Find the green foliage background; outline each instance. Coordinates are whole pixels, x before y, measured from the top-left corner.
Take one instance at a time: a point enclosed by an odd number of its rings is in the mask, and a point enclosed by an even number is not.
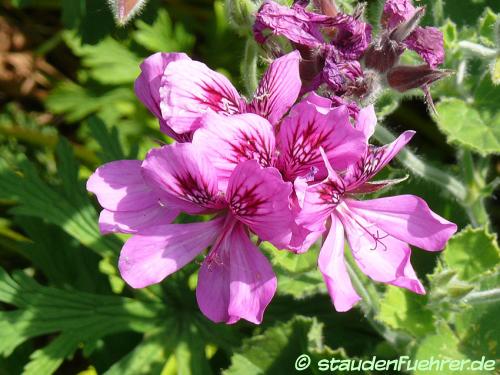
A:
[[[429,294],[420,297],[401,289],[375,284],[356,272],[355,280],[364,302],[348,313],[335,313],[316,267],[317,247],[300,256],[285,254],[264,243],[261,247],[270,258],[278,275],[279,289],[260,327],[242,322],[232,326],[211,324],[198,310],[194,295],[198,264],[191,264],[159,285],[138,291],[128,288],[118,276],[116,262],[125,236],[102,236],[98,233],[96,202],[84,189],[85,180],[99,164],[116,159],[140,158],[159,141],[169,142],[159,131],[156,121],[134,96],[133,85],[142,59],[157,51],[183,51],[228,76],[243,93],[251,86],[248,75],[262,69],[264,59],[249,56],[252,47],[245,15],[234,13],[233,1],[211,0],[151,0],[140,15],[126,27],[116,27],[107,5],[101,0],[2,0],[0,11],[0,159],[0,374],[213,374],[291,374],[298,354],[308,353],[315,361],[322,358],[392,359],[405,354],[415,359],[467,359],[500,359],[500,296],[499,251],[496,235],[500,221],[498,201],[500,137],[500,35],[494,35],[500,4],[494,0],[420,1],[428,7],[425,23],[438,26],[444,31],[447,56],[445,67],[456,73],[433,88],[438,115],[430,117],[418,91],[404,96],[385,91],[376,105],[381,124],[375,136],[380,143],[392,140],[394,134],[410,128],[419,131],[413,143],[385,173],[394,177],[409,174],[409,179],[390,192],[416,193],[426,199],[435,211],[459,224],[460,230],[441,255],[414,249],[412,261]],[[368,1],[367,16],[376,23],[381,7],[381,1]],[[357,1],[345,0],[337,2],[348,11]],[[406,54],[403,60],[416,65],[415,55]],[[16,64],[16,56],[23,56],[28,65]]]

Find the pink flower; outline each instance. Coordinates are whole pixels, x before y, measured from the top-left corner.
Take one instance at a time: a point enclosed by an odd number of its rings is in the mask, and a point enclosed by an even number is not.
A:
[[[278,123],[297,99],[301,86],[299,71],[299,64],[300,56],[298,52],[292,52],[273,61],[263,76],[251,101],[247,102],[237,91],[225,76],[208,68],[204,63],[187,59],[177,59],[167,64],[162,72],[158,103],[161,113],[161,120],[165,123],[175,132],[181,134],[190,134],[200,126],[199,120],[208,112],[217,113],[223,115],[231,115],[245,113],[257,113],[274,125]],[[155,94],[158,92],[154,85]]]
[[[124,280],[134,288],[141,288],[159,282],[191,261],[208,247],[212,246],[200,269],[196,294],[201,311],[214,322],[234,323],[241,318],[257,324],[261,322],[264,311],[275,293],[277,282],[270,264],[248,237],[251,232],[279,247],[287,244],[290,240],[293,221],[289,200],[292,189],[291,183],[284,182],[276,168],[263,168],[254,160],[243,161],[235,167],[226,183],[220,184],[217,172],[206,157],[192,143],[179,143],[151,150],[140,167],[146,184],[163,205],[190,214],[214,214],[211,221],[185,224],[173,224],[163,223],[152,226],[131,237],[125,244],[120,254],[119,269]]]
[[[257,160],[263,167],[274,166],[279,170],[285,180],[292,182],[298,177],[306,176],[314,169],[316,178],[321,178],[327,175],[319,150],[322,146],[331,163],[338,170],[344,170],[351,164],[357,161],[366,148],[366,141],[364,135],[353,127],[350,121],[348,108],[344,105],[332,108],[324,107],[321,103],[330,101],[315,94],[311,94],[293,107],[276,130],[265,118],[252,114],[246,114],[230,116],[223,116],[211,113],[201,119],[201,127],[196,132],[192,142],[199,152],[205,155],[220,176],[221,183],[226,183],[237,164],[247,160]]]
[[[317,238],[323,233],[327,233],[317,262],[337,311],[348,311],[360,298],[353,287],[344,260],[344,233],[346,234],[354,259],[361,271],[374,280],[406,288],[420,294],[426,293],[410,263],[411,250],[408,244],[420,247],[429,251],[435,251],[443,249],[447,241],[456,231],[457,226],[432,212],[424,201],[416,196],[405,195],[360,201],[355,199],[356,194],[374,192],[399,181],[370,181],[410,140],[415,132],[407,131],[391,144],[381,147],[370,147],[357,163],[349,167],[345,174],[338,174],[330,165],[325,154],[324,158],[328,171],[328,177],[321,182],[310,185],[305,188],[302,210],[297,219],[297,223],[313,233]],[[372,135],[376,121],[372,106],[360,111],[358,118],[358,126],[367,138]]]

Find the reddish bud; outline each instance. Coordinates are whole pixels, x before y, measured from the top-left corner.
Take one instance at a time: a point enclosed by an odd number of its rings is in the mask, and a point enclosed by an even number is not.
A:
[[[448,76],[453,72],[450,70],[432,69],[427,65],[421,65],[419,66],[398,66],[391,69],[387,74],[387,80],[391,88],[392,88],[400,92],[404,92],[416,88],[421,88],[426,87],[438,80]]]
[[[127,23],[142,9],[145,4],[147,0],[108,0],[110,6],[114,17],[117,23],[121,25],[125,25]]]

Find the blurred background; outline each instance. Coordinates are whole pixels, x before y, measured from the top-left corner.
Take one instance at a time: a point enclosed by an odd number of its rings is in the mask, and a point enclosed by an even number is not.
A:
[[[494,31],[500,9],[498,0],[416,1],[429,9],[423,23],[443,29],[447,54],[446,67],[458,73],[433,87],[433,94],[440,116],[431,115],[418,90],[404,95],[385,91],[376,104],[380,121],[388,132],[377,136],[381,142],[409,128],[418,131],[407,153],[380,177],[409,175],[409,179],[390,192],[423,196],[433,210],[457,223],[465,231],[449,244],[448,258],[416,249],[411,260],[430,293],[422,298],[403,291],[371,284],[366,293],[374,300],[344,315],[334,312],[316,268],[317,249],[295,258],[266,247],[279,278],[279,291],[259,328],[245,323],[227,327],[210,323],[197,310],[194,294],[197,264],[193,264],[160,285],[134,292],[119,279],[115,260],[125,236],[102,237],[98,232],[95,199],[84,191],[85,179],[103,162],[127,158],[141,158],[160,142],[170,142],[160,131],[156,120],[134,95],[133,86],[141,61],[152,53],[182,51],[227,76],[244,93],[241,63],[251,31],[235,23],[228,4],[233,0],[150,0],[139,15],[125,26],[117,26],[105,0],[0,0],[0,374],[154,374],[189,373],[266,374],[291,373],[296,356],[309,352],[315,358],[394,358],[406,354],[425,359],[437,354],[445,358],[499,358],[499,301],[467,305],[469,293],[498,288],[498,247],[492,233],[498,232],[500,217],[497,188],[500,171],[500,86],[500,64],[498,55],[483,57],[462,46],[464,40],[498,51]],[[383,1],[368,1],[367,18],[376,24]],[[348,13],[358,3],[353,0],[337,2]],[[408,53],[402,61],[415,65],[416,57]],[[264,69],[266,58],[258,59],[258,70]],[[456,179],[448,184],[439,171]]]

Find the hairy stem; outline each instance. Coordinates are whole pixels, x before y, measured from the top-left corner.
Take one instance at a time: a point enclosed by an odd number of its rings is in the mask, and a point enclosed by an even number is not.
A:
[[[252,38],[248,38],[246,42],[243,60],[241,64],[241,73],[244,85],[248,96],[251,97],[255,91],[258,84],[257,73],[258,45]]]
[[[498,303],[500,302],[500,288],[495,288],[495,289],[473,292],[469,293],[464,299],[464,302],[473,305],[485,304]]]
[[[477,171],[473,161],[472,153],[468,150],[464,149],[459,152],[459,158],[463,173],[463,176],[468,189],[468,192],[465,204],[466,210],[473,226],[477,227],[480,226],[489,226],[489,218],[481,191],[485,184],[484,180]]]

